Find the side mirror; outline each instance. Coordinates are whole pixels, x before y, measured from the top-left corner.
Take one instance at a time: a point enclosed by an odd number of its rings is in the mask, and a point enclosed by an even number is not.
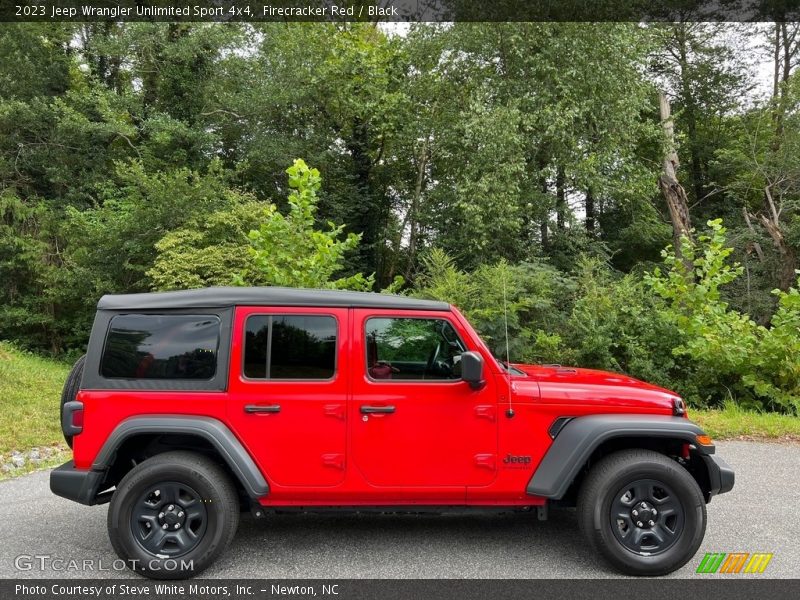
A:
[[[478,390],[483,388],[486,382],[483,378],[483,360],[480,354],[474,351],[469,351],[461,354],[460,366],[461,368],[461,379],[469,384],[473,390]]]

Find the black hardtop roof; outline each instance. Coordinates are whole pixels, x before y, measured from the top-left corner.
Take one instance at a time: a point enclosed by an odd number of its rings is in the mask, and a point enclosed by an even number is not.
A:
[[[104,295],[99,301],[97,306],[98,310],[149,310],[172,309],[217,308],[245,305],[268,306],[293,306],[355,308],[376,308],[414,310],[450,310],[450,305],[444,302],[419,299],[395,295],[334,290],[301,289],[277,287],[214,287],[179,291],[110,295]]]

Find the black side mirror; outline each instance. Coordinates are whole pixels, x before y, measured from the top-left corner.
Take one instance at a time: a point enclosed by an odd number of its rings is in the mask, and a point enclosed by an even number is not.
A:
[[[473,390],[478,390],[484,387],[485,381],[483,378],[483,361],[482,357],[478,352],[472,351],[461,353],[460,368],[461,366],[461,379],[469,384]]]

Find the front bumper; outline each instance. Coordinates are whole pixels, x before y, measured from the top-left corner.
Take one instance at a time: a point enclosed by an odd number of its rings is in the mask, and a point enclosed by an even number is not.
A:
[[[85,505],[94,505],[102,502],[104,498],[98,496],[98,492],[105,476],[105,472],[101,471],[76,469],[72,460],[53,470],[50,474],[50,489],[54,494]]]
[[[734,485],[735,479],[735,475],[733,469],[722,459],[714,455],[702,455],[709,477],[709,497],[731,491]]]

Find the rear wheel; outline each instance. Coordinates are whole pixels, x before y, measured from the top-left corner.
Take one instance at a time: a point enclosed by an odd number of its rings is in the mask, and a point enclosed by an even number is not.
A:
[[[131,569],[150,578],[161,579],[179,579],[196,575],[212,564],[225,549],[233,538],[238,525],[239,505],[237,493],[228,475],[221,467],[205,456],[189,452],[177,451],[158,455],[139,464],[124,477],[114,492],[108,514],[108,529],[112,545],[119,556],[126,561]]]
[[[656,452],[647,450],[625,450],[610,455],[601,460],[588,474],[581,488],[578,499],[578,514],[579,524],[590,545],[622,573],[634,575],[663,575],[680,568],[694,556],[703,540],[706,524],[706,508],[702,492],[697,483],[687,470],[673,460]]]
[[[59,423],[63,412],[63,407],[68,402],[75,401],[79,390],[83,374],[86,355],[83,355],[75,362],[71,370],[63,387],[59,409]],[[64,437],[67,444],[71,449],[73,445],[73,435],[68,435],[65,431]]]

